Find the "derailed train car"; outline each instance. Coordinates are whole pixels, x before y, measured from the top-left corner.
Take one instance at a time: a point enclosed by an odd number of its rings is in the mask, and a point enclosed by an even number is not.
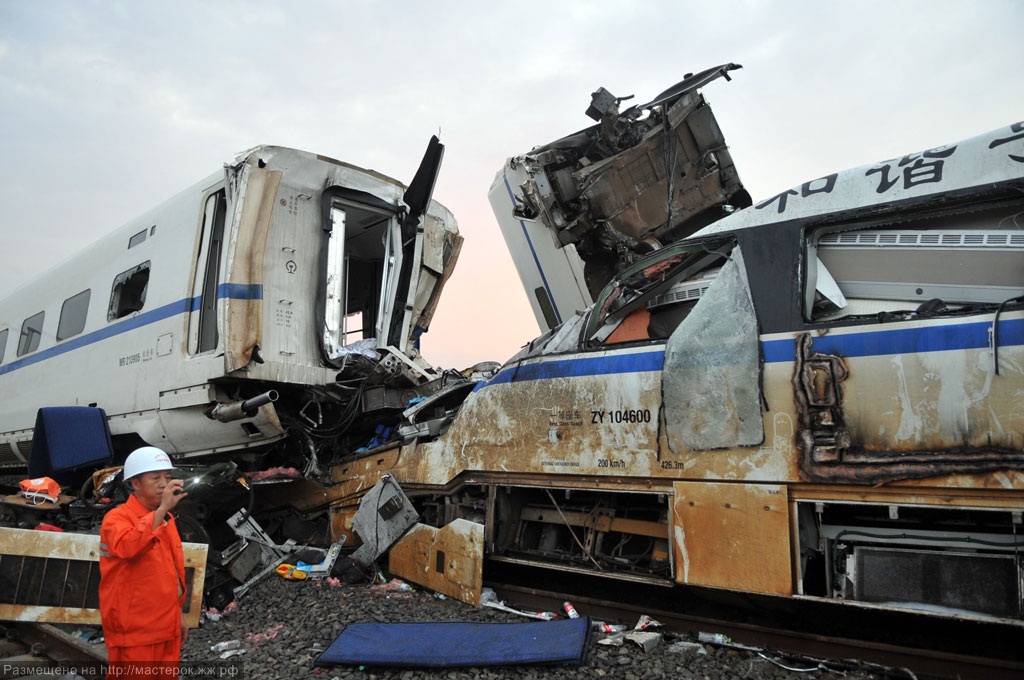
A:
[[[1024,124],[1018,123],[960,142],[821,177],[704,225],[692,235],[621,263],[585,310],[568,317],[528,345],[467,397],[445,433],[381,447],[333,469],[333,526],[338,535],[351,531],[359,497],[383,475],[403,489],[420,516],[419,525],[391,549],[391,569],[410,579],[470,600],[478,596],[484,562],[504,562],[666,585],[682,584],[777,596],[816,598],[1021,621],[1023,617],[1024,396]],[[495,180],[496,214],[536,241],[567,245],[550,215],[588,207],[547,190],[544,209],[529,205],[539,185],[515,182],[537,154],[511,158]],[[573,274],[564,279],[570,301],[585,288]],[[544,285],[557,281],[527,249]],[[649,115],[664,116],[671,99],[653,104]]]
[[[254,466],[293,465],[312,475],[339,452],[369,442],[378,423],[373,406],[391,402],[394,395],[429,394],[448,378],[419,355],[419,338],[428,327],[442,288],[455,265],[461,242],[453,214],[430,197],[444,148],[433,138],[417,176],[408,188],[389,177],[326,157],[282,147],[264,146],[245,152],[233,162],[0,300],[0,468],[19,469],[29,464],[39,407],[91,406],[103,409],[109,421],[116,463],[141,443],[162,447],[180,462],[230,453]]]
[[[432,367],[418,351],[442,289],[455,264],[462,240],[452,213],[430,198],[444,149],[435,137],[409,187],[377,172],[307,152],[275,146],[254,147],[213,174],[29,282],[0,301],[0,469],[7,495],[0,496],[0,526],[27,528],[48,524],[72,531],[96,531],[104,512],[126,496],[117,472],[127,453],[145,443],[163,448],[189,477],[188,498],[177,507],[184,540],[210,544],[206,594],[210,606],[223,606],[258,563],[262,547],[227,522],[249,511],[259,519],[263,541],[323,545],[326,538],[325,508],[293,505],[285,489],[304,498],[313,496],[329,464],[394,429],[407,401],[472,384],[461,374]],[[50,476],[63,487],[55,502],[27,502],[18,491],[18,479]]]

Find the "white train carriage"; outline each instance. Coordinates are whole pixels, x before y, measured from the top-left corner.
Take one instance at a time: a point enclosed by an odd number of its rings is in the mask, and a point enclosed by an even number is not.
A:
[[[261,145],[20,288],[0,302],[0,467],[24,467],[30,450],[37,409],[48,406],[92,405],[105,409],[116,449],[129,449],[143,441],[184,457],[258,448],[265,450],[297,423],[309,433],[322,429],[338,435],[369,376],[379,383],[402,379],[413,386],[436,376],[418,352],[418,338],[427,328],[442,286],[454,266],[461,242],[453,215],[430,197],[443,148],[434,138],[411,188],[373,171],[298,150]]]

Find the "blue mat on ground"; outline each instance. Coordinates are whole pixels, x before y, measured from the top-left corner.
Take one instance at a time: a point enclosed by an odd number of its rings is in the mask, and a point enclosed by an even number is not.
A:
[[[356,623],[347,625],[341,633],[315,661],[315,666],[358,665],[402,667],[450,667],[541,664],[580,665],[586,657],[590,635],[590,617],[521,623],[434,622],[396,623]]]

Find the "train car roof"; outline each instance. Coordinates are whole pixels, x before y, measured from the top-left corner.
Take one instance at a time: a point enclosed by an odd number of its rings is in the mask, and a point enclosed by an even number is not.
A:
[[[715,234],[830,214],[839,214],[940,195],[967,195],[986,191],[1009,182],[1018,182],[1024,179],[1024,122],[1018,122],[954,143],[882,161],[813,179],[719,220],[690,236],[691,239]]]

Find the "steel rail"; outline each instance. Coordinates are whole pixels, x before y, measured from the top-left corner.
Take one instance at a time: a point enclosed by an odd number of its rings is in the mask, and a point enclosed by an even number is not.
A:
[[[30,653],[0,660],[0,665],[23,668],[48,668],[75,669],[76,674],[89,680],[102,678],[106,672],[107,660],[106,647],[101,645],[92,645],[50,624],[29,622],[4,622],[3,627],[8,638],[22,642]]]
[[[664,631],[695,636],[700,632],[722,633],[733,641],[725,645],[750,651],[762,651],[769,657],[795,656],[799,660],[821,663],[831,668],[851,668],[884,670],[891,675],[895,671],[909,678],[939,678],[943,679],[982,678],[989,680],[1019,679],[1024,677],[1024,660],[1000,659],[922,648],[801,631],[788,630],[774,626],[658,609],[578,594],[561,593],[508,583],[487,583],[501,600],[513,603],[515,607],[535,611],[560,611],[562,603],[569,598],[580,613],[601,621],[631,623],[645,614],[662,624]]]

